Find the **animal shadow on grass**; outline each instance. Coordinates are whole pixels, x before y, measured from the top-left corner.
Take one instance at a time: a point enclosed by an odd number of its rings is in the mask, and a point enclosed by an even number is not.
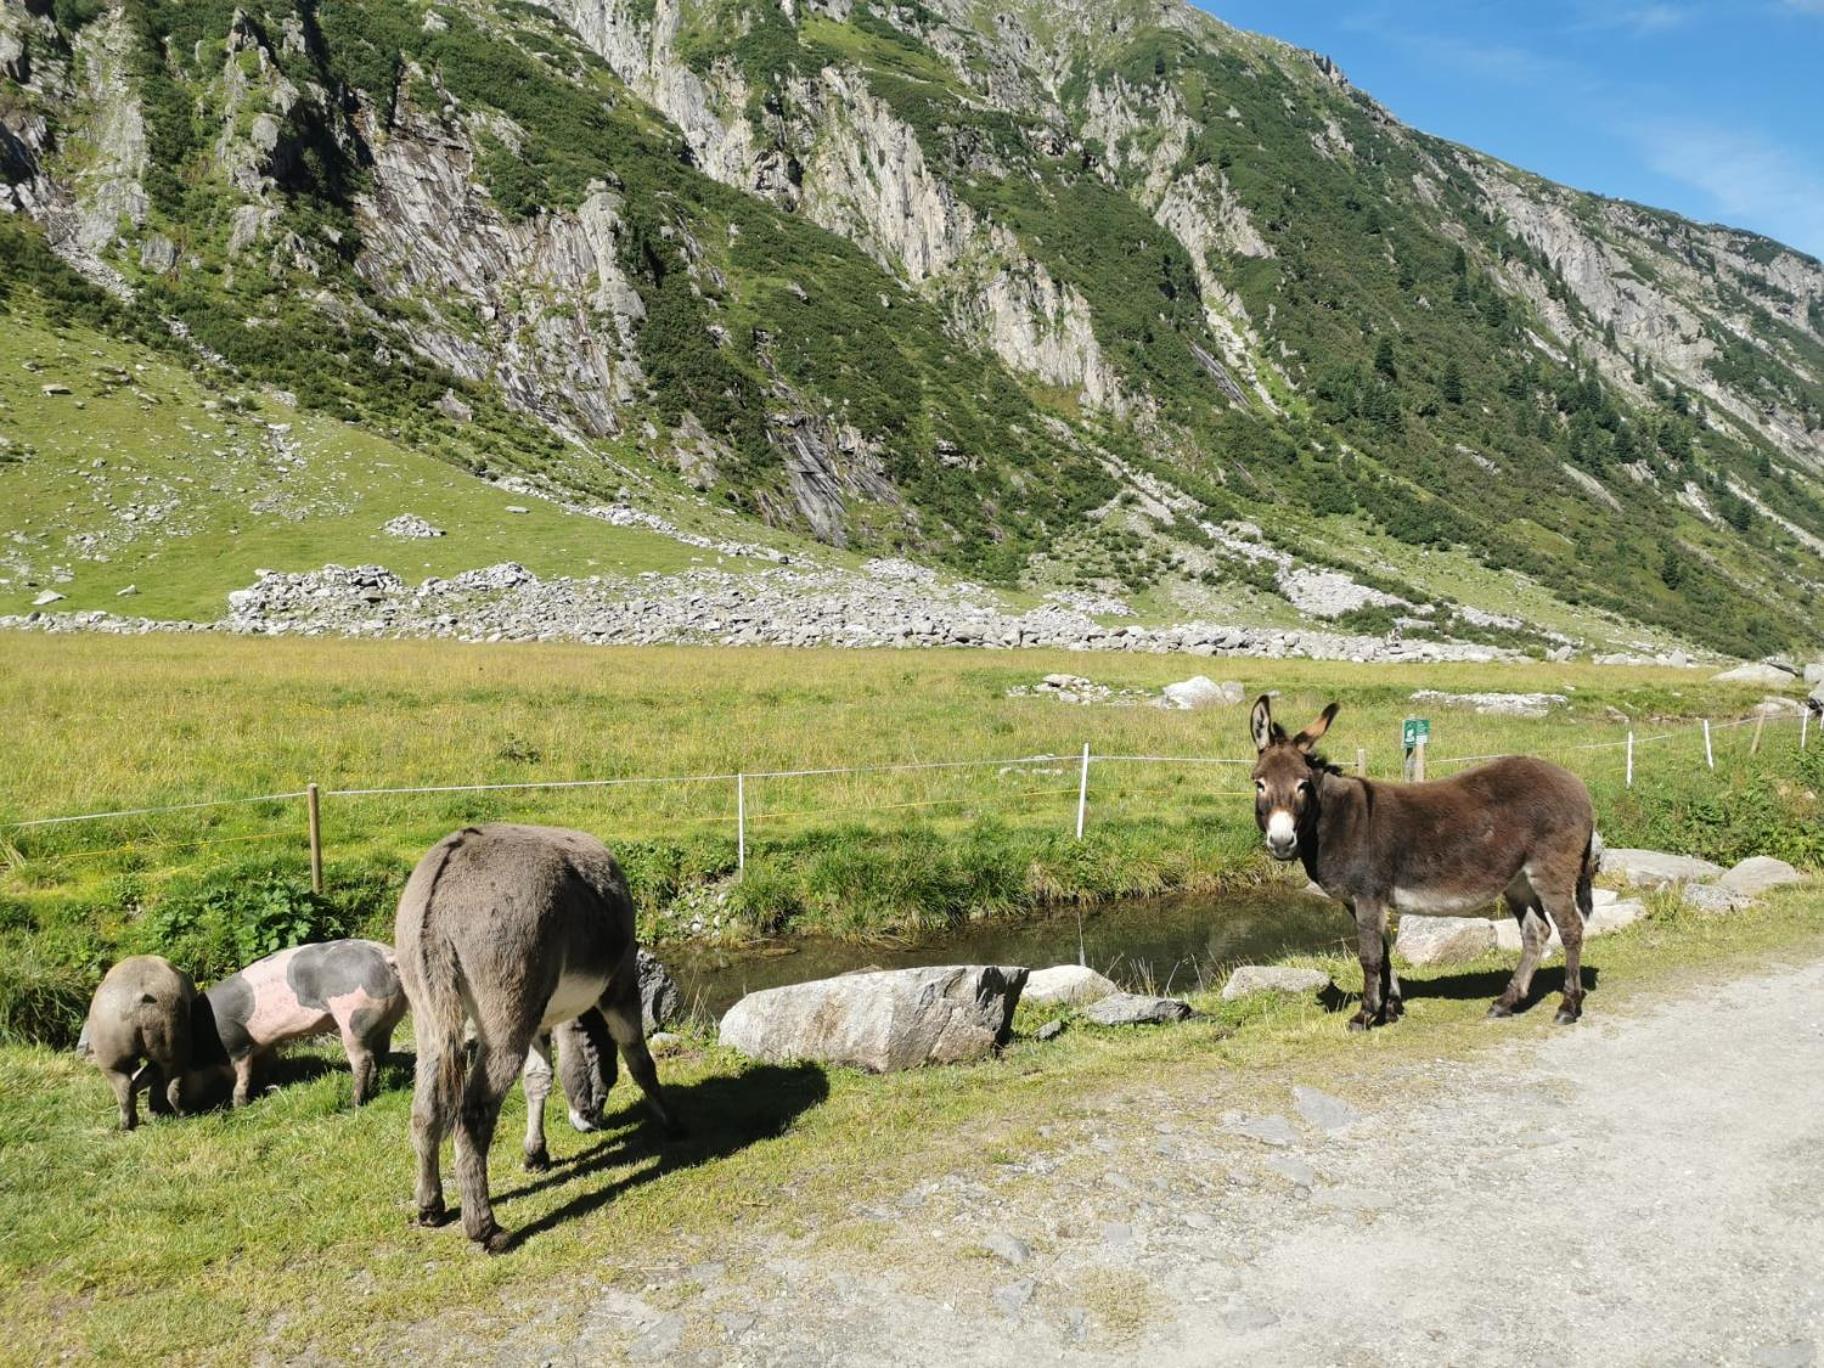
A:
[[[1402,993],[1406,1000],[1429,998],[1452,1000],[1493,999],[1503,992],[1511,978],[1509,971],[1485,971],[1424,980],[1402,980]],[[1527,997],[1516,1010],[1523,1013],[1547,998],[1562,994],[1564,987],[1564,969],[1560,966],[1542,967],[1537,971]],[[1599,970],[1586,964],[1582,969],[1585,991],[1592,992],[1598,987]]]
[[[827,1098],[829,1087],[823,1070],[811,1064],[761,1065],[735,1075],[716,1075],[686,1086],[667,1088],[667,1100],[689,1128],[686,1136],[664,1140],[636,1095],[606,1120],[605,1129],[621,1131],[563,1163],[552,1172],[494,1197],[495,1204],[507,1203],[654,1155],[657,1160],[618,1180],[582,1193],[512,1233],[507,1249],[516,1249],[533,1237],[597,1210],[628,1190],[676,1172],[732,1155],[752,1144],[783,1134],[798,1117]]]

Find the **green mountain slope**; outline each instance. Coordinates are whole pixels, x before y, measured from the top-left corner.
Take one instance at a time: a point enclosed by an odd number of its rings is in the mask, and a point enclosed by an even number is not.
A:
[[[111,359],[191,367],[199,394],[263,396],[346,456],[317,470],[323,500],[362,496],[347,525],[309,514],[267,544],[286,569],[367,554],[387,492],[363,443],[491,479],[517,474],[591,501],[624,492],[644,506],[747,529],[747,535],[905,554],[1010,587],[1115,590],[1157,617],[1315,611],[1356,628],[1578,634],[1617,616],[1730,652],[1761,655],[1818,635],[1824,612],[1824,267],[1762,238],[1565,190],[1402,126],[1323,59],[1229,29],[1188,8],[1105,0],[1033,5],[469,0],[427,5],[394,1],[34,0],[0,16],[0,183],[10,311],[32,326],[91,330]],[[87,430],[53,413],[35,381],[0,411],[0,432],[38,454],[0,468],[36,521],[90,517],[55,502],[75,456],[45,434]],[[199,547],[240,522],[235,486],[217,478],[223,507],[195,523]],[[581,561],[662,568],[677,548],[618,546]],[[0,597],[22,604],[50,568],[22,551]],[[105,293],[104,305],[45,264],[47,246]],[[1328,570],[1351,591],[1316,603],[1298,585]],[[195,580],[188,604],[236,583],[219,563]],[[451,478],[485,509],[504,500],[482,480]],[[488,548],[534,534],[508,518]]]

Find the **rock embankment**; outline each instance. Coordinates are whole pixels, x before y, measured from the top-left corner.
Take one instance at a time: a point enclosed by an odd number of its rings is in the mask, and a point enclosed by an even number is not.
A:
[[[940,584],[836,569],[779,567],[744,573],[702,568],[675,575],[541,579],[512,562],[413,585],[381,566],[331,566],[309,573],[262,572],[253,586],[230,593],[227,617],[210,624],[178,623],[94,611],[0,616],[0,628],[133,634],[165,630],[216,630],[248,635],[427,637],[472,641],[576,641],[591,644],[705,644],[778,646],[1058,648],[1076,650],[1349,660],[1490,662],[1516,653],[1473,644],[1406,641],[1330,632],[1193,623],[1169,626],[1104,625],[1078,607],[1055,601],[1013,614],[976,586]]]

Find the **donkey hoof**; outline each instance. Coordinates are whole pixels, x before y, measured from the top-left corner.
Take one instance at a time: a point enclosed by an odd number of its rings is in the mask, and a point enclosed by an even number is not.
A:
[[[525,1171],[535,1173],[547,1171],[551,1168],[551,1162],[548,1151],[542,1149],[535,1152],[528,1152],[524,1155],[523,1166]]]
[[[1352,1032],[1364,1032],[1370,1029],[1372,1022],[1367,1018],[1359,1014],[1349,1020],[1348,1029]]]
[[[1554,1017],[1554,1023],[1561,1026],[1575,1024],[1579,1021],[1581,1014],[1580,1008],[1560,1007]]]
[[[489,1230],[475,1237],[475,1241],[486,1254],[495,1255],[505,1252],[513,1242],[509,1233],[495,1224],[491,1224]]]
[[[1403,999],[1393,998],[1388,1001],[1383,1010],[1382,1017],[1383,1024],[1401,1019],[1404,1012]]]
[[[436,1228],[447,1224],[450,1219],[446,1207],[440,1202],[435,1205],[420,1208],[413,1219],[414,1224],[427,1228]]]
[[[1511,1018],[1514,1014],[1514,1006],[1497,1001],[1491,1004],[1486,1013],[1487,1019],[1494,1020]]]

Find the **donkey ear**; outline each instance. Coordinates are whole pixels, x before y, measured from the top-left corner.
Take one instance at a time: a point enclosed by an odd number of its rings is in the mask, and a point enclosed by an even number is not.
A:
[[[1263,751],[1275,740],[1284,740],[1284,730],[1272,721],[1269,696],[1263,694],[1256,702],[1252,711],[1250,723],[1252,736],[1258,752]]]
[[[1339,704],[1333,702],[1325,707],[1320,716],[1300,732],[1293,740],[1293,744],[1301,751],[1309,751],[1326,733],[1339,710]]]

